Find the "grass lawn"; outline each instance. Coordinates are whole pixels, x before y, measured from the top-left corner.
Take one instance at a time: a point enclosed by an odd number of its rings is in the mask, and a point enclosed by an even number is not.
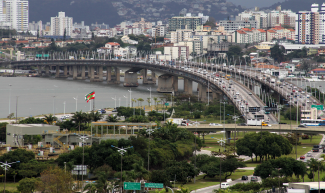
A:
[[[192,182],[185,184],[184,187],[186,187],[190,189],[190,190],[194,190],[210,186],[217,185],[219,184],[219,176],[213,177],[215,178],[211,178],[205,177],[207,178],[203,179],[204,175],[201,175],[196,178],[196,182],[195,184]],[[227,178],[230,179],[235,180],[240,178],[244,175],[248,175],[247,176],[254,174],[252,170],[236,170],[235,173],[234,173],[229,177]],[[175,187],[178,187],[182,184],[177,183],[176,182]],[[225,180],[224,177],[221,178],[222,182],[226,181]],[[174,187],[173,184],[172,187]]]
[[[285,117],[281,114],[280,120],[281,118],[281,123],[286,123],[290,125],[290,120],[283,118]],[[295,120],[291,120],[291,124],[294,125],[296,125],[297,122]],[[300,125],[300,121],[298,121],[298,125]],[[277,117],[278,119],[278,114]]]
[[[7,182],[6,185],[6,190],[13,191],[17,191],[17,186],[20,184],[18,182],[14,183],[10,182]],[[2,181],[0,184],[0,190],[3,190],[4,186],[4,184]]]

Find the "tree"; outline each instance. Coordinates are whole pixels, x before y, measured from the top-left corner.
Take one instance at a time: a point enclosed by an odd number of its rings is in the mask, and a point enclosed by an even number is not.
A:
[[[158,98],[156,97],[153,98],[153,99],[155,102],[156,109],[157,107],[157,102]]]
[[[91,39],[94,40],[95,38],[94,32],[92,32],[92,36]]]
[[[138,102],[140,103],[140,108],[142,106],[142,102],[145,100],[141,98],[138,98]]]
[[[23,163],[26,163],[30,161],[31,160],[35,160],[35,155],[32,151],[28,151],[24,149],[16,149],[18,150],[8,152],[8,153],[3,154],[0,158],[1,163],[2,162],[6,162],[7,161],[8,163],[13,162],[20,161],[20,163],[14,164],[11,167],[11,168],[16,170],[20,167],[18,166]]]
[[[86,116],[83,112],[82,114],[82,111],[77,112],[73,113],[72,119],[71,120],[75,122],[75,123],[79,125],[79,131],[80,133],[80,128],[81,122],[82,124],[85,120]]]
[[[19,181],[19,185],[17,186],[17,190],[22,193],[31,193],[35,192],[37,185],[40,181],[40,179],[38,178],[23,178],[23,179]]]
[[[91,111],[90,115],[89,113],[90,120],[96,122],[102,119],[103,115],[97,111],[98,112]]]
[[[37,189],[38,191],[47,192],[54,192],[59,193],[57,192],[64,193],[71,193],[73,190],[74,183],[71,174],[68,172],[66,172],[58,167],[53,167],[48,169],[41,173],[40,181],[41,182],[37,184]]]
[[[271,57],[276,61],[279,63],[283,61],[284,61],[284,51],[283,47],[280,47],[277,43],[271,48],[270,49],[271,53]]]
[[[234,58],[232,57],[237,58],[239,57],[237,56],[241,56],[241,54],[242,50],[240,46],[230,46],[228,51],[227,53],[227,57],[230,58]]]
[[[108,122],[118,122],[119,118],[116,116],[108,116],[106,120]]]
[[[30,117],[19,121],[19,124],[44,124],[44,119],[38,118]]]
[[[57,121],[57,117],[56,117],[51,114],[47,116],[46,114],[43,119],[44,121],[45,122],[50,125],[53,125],[54,122]]]
[[[299,68],[305,72],[305,74],[308,74],[309,72],[312,68],[312,62],[311,61],[303,60],[303,61]]]
[[[7,117],[10,121],[14,116],[14,113],[10,113]]]
[[[63,41],[66,41],[66,27],[64,30]]]

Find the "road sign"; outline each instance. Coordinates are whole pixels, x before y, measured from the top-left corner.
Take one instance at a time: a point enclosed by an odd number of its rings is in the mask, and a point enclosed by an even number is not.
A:
[[[124,190],[141,190],[141,183],[133,182],[124,182],[123,186],[124,188]]]
[[[311,108],[316,108],[318,110],[323,110],[323,105],[311,105]]]
[[[36,57],[42,57],[42,54],[36,54]]]
[[[145,188],[161,188],[162,190],[163,186],[163,183],[145,183]]]
[[[165,106],[169,106],[169,103],[165,103]]]

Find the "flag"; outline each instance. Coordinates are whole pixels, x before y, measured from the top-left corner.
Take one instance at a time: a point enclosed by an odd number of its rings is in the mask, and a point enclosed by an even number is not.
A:
[[[95,99],[95,91],[94,91],[90,93],[86,95],[85,94],[85,99],[87,102],[87,104],[90,100]]]

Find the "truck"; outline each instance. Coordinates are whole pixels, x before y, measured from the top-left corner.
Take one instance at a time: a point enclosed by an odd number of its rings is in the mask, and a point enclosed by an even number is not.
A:
[[[247,125],[252,126],[262,126],[260,125],[264,126],[268,126],[268,124],[261,119],[262,120],[254,119],[247,119]]]
[[[181,124],[182,126],[182,121],[185,119],[182,118],[167,118],[167,122],[171,122],[180,126]]]
[[[74,56],[69,56],[69,60],[74,60]]]
[[[275,83],[275,79],[273,77],[270,81],[270,83]]]

